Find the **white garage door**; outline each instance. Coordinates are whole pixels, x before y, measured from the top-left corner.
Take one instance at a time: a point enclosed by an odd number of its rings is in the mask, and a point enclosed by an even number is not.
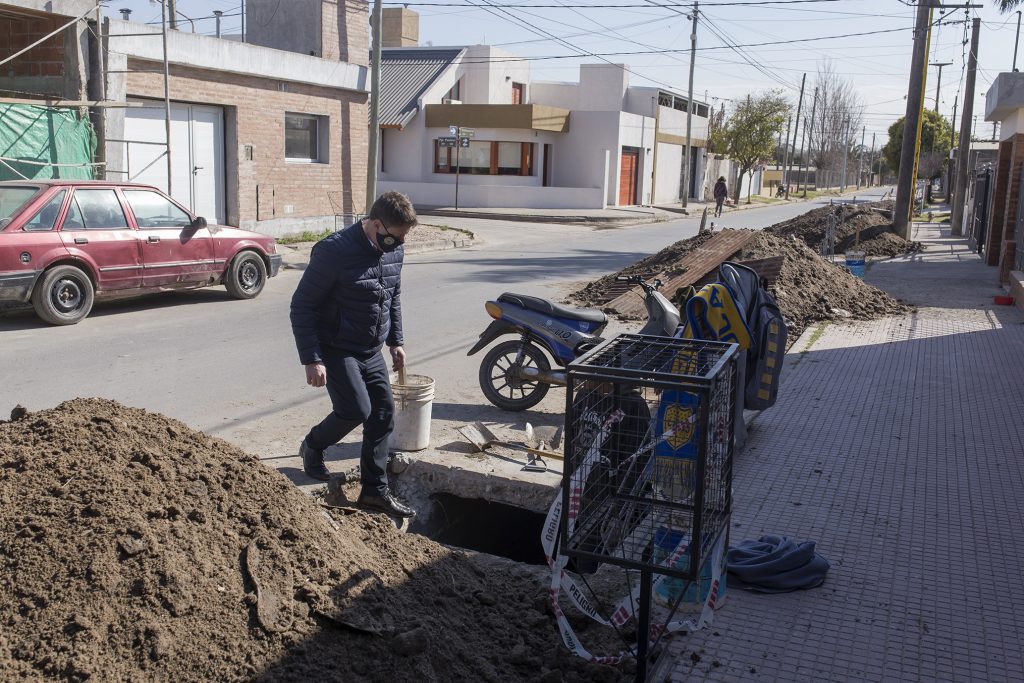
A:
[[[172,196],[195,213],[217,223],[225,223],[224,123],[223,108],[172,102],[171,114]],[[126,144],[126,170],[133,181],[153,185],[167,191],[167,163],[163,156],[165,136],[165,118],[163,102],[139,99],[145,107],[126,109],[125,132],[124,139],[132,142]]]

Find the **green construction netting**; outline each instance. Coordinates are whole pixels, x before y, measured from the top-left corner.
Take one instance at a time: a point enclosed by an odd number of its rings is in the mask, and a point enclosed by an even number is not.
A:
[[[89,118],[80,117],[75,109],[19,104],[0,104],[0,180],[41,179],[63,178],[68,179],[93,179],[95,166],[90,166],[96,146],[96,140]]]

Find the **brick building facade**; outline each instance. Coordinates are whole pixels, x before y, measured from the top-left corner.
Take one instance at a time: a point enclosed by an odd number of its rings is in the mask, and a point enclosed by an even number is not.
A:
[[[1024,310],[1024,200],[1021,193],[1024,182],[1024,73],[1012,72],[998,74],[986,96],[986,120],[1000,123],[1000,140],[994,175],[989,224],[986,235],[985,253],[987,264],[998,267],[1000,283],[1008,284],[1019,307]]]
[[[0,96],[63,99],[65,105],[104,99],[90,112],[100,145],[97,155],[109,179],[138,181],[168,189],[176,200],[210,220],[278,235],[333,228],[353,220],[366,210],[369,31],[367,0],[290,0],[284,12],[278,0],[246,0],[250,28],[246,43],[175,30],[168,31],[167,52],[171,132],[167,146],[161,31],[148,25],[105,18],[97,24],[92,0],[0,0],[0,54],[12,54],[68,23],[69,27],[0,68]]]

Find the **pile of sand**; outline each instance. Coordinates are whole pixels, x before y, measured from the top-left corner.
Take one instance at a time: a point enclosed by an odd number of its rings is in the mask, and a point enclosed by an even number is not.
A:
[[[399,533],[386,517],[328,510],[249,454],[165,417],[100,399],[78,399],[39,413],[12,415],[12,422],[0,422],[0,680],[345,681],[616,681],[629,672],[589,664],[566,653],[547,608],[546,589],[531,569],[491,557],[448,548],[421,536]],[[600,642],[604,631],[594,630],[593,651],[619,651],[621,642]]]

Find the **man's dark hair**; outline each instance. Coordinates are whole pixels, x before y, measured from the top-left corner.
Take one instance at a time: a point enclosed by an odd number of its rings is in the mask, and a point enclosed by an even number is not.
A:
[[[379,196],[371,207],[368,218],[372,220],[376,219],[381,221],[390,228],[405,228],[417,225],[418,219],[414,207],[407,196],[397,191],[389,191]]]

